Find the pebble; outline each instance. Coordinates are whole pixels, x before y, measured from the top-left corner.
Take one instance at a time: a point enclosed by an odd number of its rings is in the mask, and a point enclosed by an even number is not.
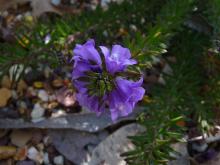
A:
[[[33,145],[37,145],[37,144],[41,143],[41,142],[43,139],[43,135],[41,131],[37,130],[35,130],[32,135],[33,135],[31,141],[31,142]]]
[[[16,91],[15,90],[11,90],[12,97],[15,101],[16,100],[18,99],[18,95]]]
[[[23,93],[27,88],[28,87],[25,81],[21,79],[18,83],[17,86],[17,91],[19,94],[23,94]]]
[[[6,75],[4,76],[3,77],[1,82],[1,86],[9,89],[11,88],[11,82],[10,78]]]
[[[49,137],[51,136],[46,136],[43,138],[43,142],[45,146],[47,146],[51,144],[52,142],[51,138]]]
[[[57,91],[56,95],[57,99],[57,101],[66,107],[69,107],[74,105],[76,101],[76,97],[74,92],[69,89],[65,88],[61,88],[61,89]]]
[[[21,102],[18,102],[20,108],[25,109],[27,109],[27,104],[23,101],[19,101]]]
[[[49,101],[55,101],[56,100],[56,96],[54,95],[50,95],[49,97]]]
[[[15,156],[16,152],[16,147],[10,146],[0,146],[0,160],[5,159],[11,158],[11,157]]]
[[[27,104],[23,101],[19,101],[17,102],[18,106],[18,109],[20,114],[24,114],[26,112],[27,108]]]
[[[63,156],[59,155],[59,156],[54,157],[53,161],[55,165],[64,165],[64,160]]]
[[[60,5],[61,1],[62,0],[51,0],[51,3],[56,6]]]
[[[27,93],[27,97],[33,97],[37,96],[37,91],[32,87],[28,87]]]
[[[44,117],[43,116],[45,112],[45,109],[41,107],[42,106],[38,103],[37,102],[34,106],[34,107],[31,113],[32,122],[35,122],[33,123],[38,122],[44,120]]]
[[[27,131],[26,129],[26,131],[20,130],[13,130],[10,136],[11,142],[13,144],[16,146],[21,147],[25,146],[27,143],[32,137],[32,133],[31,131]]]
[[[49,156],[47,152],[46,151],[44,154],[44,164],[48,165],[49,163],[50,165]]]
[[[22,161],[20,160],[25,160],[27,156],[27,147],[22,147],[24,148],[19,148],[17,151],[16,155],[15,155],[14,159],[17,160]]]
[[[49,103],[48,105],[48,109],[52,109],[56,108],[59,104],[58,103],[54,101],[54,102]]]
[[[51,117],[53,118],[62,117],[60,116],[65,116],[66,114],[67,113],[63,110],[54,110],[56,111],[52,113]]]
[[[44,72],[44,76],[47,78],[49,78],[50,74],[52,74],[53,71],[51,69],[50,67],[49,69],[48,65],[46,68],[45,66]]]
[[[43,154],[36,149],[35,147],[30,147],[28,150],[27,158],[28,156],[28,158],[41,164],[43,163]]]
[[[38,92],[38,96],[42,101],[47,102],[48,102],[49,98],[49,97],[48,93],[44,90],[39,90]]]
[[[6,106],[8,101],[11,97],[12,95],[11,90],[10,90],[6,88],[1,88],[0,91],[0,107],[2,107]]]
[[[63,85],[63,80],[59,78],[52,81],[52,83],[53,87],[58,88],[62,87]]]
[[[43,82],[37,81],[35,82],[34,82],[33,86],[38,89],[39,89],[43,88],[44,84],[43,86]]]

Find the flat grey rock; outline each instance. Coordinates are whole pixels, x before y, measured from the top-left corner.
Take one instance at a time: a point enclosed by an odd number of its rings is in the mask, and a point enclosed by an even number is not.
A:
[[[144,127],[137,124],[129,124],[119,129],[109,136],[96,147],[93,152],[91,157],[91,161],[87,164],[90,165],[125,165],[126,163],[123,158],[123,157],[119,156],[123,153],[135,148],[131,141],[126,137],[134,135],[143,131],[144,131]]]
[[[135,120],[135,117],[143,110],[141,108],[134,110],[134,112],[130,115],[123,118],[121,118],[115,122],[112,122],[110,115],[106,113],[101,115],[102,116],[97,117],[95,113],[74,114],[69,114],[65,116],[54,118],[49,118],[39,122],[34,123],[27,121],[22,120],[24,119],[0,119],[0,129],[12,129],[31,128],[52,129],[72,129],[89,132],[97,132],[111,125],[117,124],[123,121],[131,121]]]
[[[168,165],[190,165],[189,155],[188,154],[187,150],[186,143],[184,143],[178,142],[180,143],[176,143],[172,145],[172,148],[180,154],[181,155],[175,155],[176,159],[177,160],[175,160],[168,162]]]
[[[75,164],[80,165],[84,162],[87,162],[90,156],[87,148],[88,145],[92,145],[96,146],[99,142],[100,144],[100,140],[98,137],[95,133],[91,133],[73,130],[49,130],[48,133],[51,138],[54,145],[58,151],[64,155],[67,159]]]

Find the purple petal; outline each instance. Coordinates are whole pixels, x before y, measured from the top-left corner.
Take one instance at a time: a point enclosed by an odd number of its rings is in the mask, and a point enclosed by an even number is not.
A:
[[[105,60],[107,71],[113,75],[117,72],[121,72],[125,70],[127,66],[132,65],[137,63],[136,60],[130,59],[131,58],[131,54],[129,50],[129,49],[123,47],[119,45],[114,45],[112,49],[111,54],[109,49],[103,46],[100,46],[101,50],[105,57]]]
[[[117,77],[115,83],[116,81],[116,89],[113,90],[109,95],[109,105],[112,117],[112,119],[116,120],[119,116],[125,116],[129,115],[132,111],[136,103],[142,99],[144,95],[145,91],[144,88],[141,87],[143,80],[143,78],[136,82],[124,79],[120,77]]]
[[[72,73],[72,79],[76,79],[85,75],[84,72],[91,70],[91,68],[87,63],[80,61],[78,62],[77,63],[74,67]]]
[[[100,66],[101,66],[101,60],[100,56],[98,52],[95,48],[95,44],[94,40],[90,39],[92,40],[88,40],[84,45],[79,45],[78,43],[73,51],[74,55],[73,59],[77,62],[76,63],[81,60],[85,60],[89,62],[89,60],[94,62]]]
[[[94,96],[89,96],[85,93],[86,94],[81,93],[77,93],[76,96],[76,98],[79,103],[82,107],[86,107],[89,110],[93,112],[96,112],[97,115],[100,115],[104,110],[104,104],[102,105],[100,105],[100,101],[99,101],[98,97]]]

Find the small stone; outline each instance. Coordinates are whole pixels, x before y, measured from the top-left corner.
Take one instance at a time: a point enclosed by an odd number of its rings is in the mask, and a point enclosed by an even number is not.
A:
[[[166,82],[162,75],[160,75],[158,79],[158,83],[162,85],[166,85]]]
[[[67,113],[63,110],[59,109],[60,110],[54,110],[56,111],[52,113],[51,117],[53,118],[62,117],[60,116],[65,116],[66,114]]]
[[[0,146],[0,160],[5,159],[11,158],[11,157],[15,156],[16,152],[16,147],[10,146]]]
[[[43,164],[43,154],[40,152],[34,147],[30,147],[28,150],[27,158],[28,156],[28,158],[41,164],[42,162]]]
[[[95,149],[97,145],[91,144],[90,143],[87,147],[88,150],[91,155],[94,149]]]
[[[51,3],[56,6],[60,5],[61,1],[62,0],[51,0]]]
[[[44,102],[41,104],[44,109],[47,109],[48,107],[48,103],[46,102]]]
[[[173,71],[169,64],[165,64],[164,68],[163,68],[162,72],[169,75],[173,75]]]
[[[63,81],[60,77],[60,79],[56,79],[52,81],[52,86],[56,88],[59,88],[63,86],[64,84],[63,85]]]
[[[39,90],[38,92],[38,96],[42,101],[47,102],[48,102],[49,98],[49,96],[45,90]]]
[[[49,103],[48,105],[48,109],[52,109],[56,108],[59,104],[58,103],[54,101],[54,102]]]
[[[38,89],[39,89],[43,88],[44,84],[43,86],[43,82],[37,81],[35,82],[34,82],[33,86]]]
[[[0,91],[0,107],[2,107],[6,106],[8,101],[11,97],[12,95],[11,90],[10,90],[6,88],[1,88]]]
[[[50,145],[52,142],[51,138],[49,137],[51,136],[45,136],[43,140],[43,142],[45,145],[46,146]]]
[[[43,120],[44,119],[43,116],[45,111],[44,107],[43,109],[39,103],[36,103],[34,106],[34,107],[31,113],[32,122],[38,122]]]
[[[12,97],[15,101],[16,100],[18,99],[18,95],[16,91],[14,90],[11,91]]]
[[[130,27],[130,29],[136,32],[138,30],[136,26],[133,24],[131,24]]]
[[[51,101],[51,102],[56,100],[56,96],[54,95],[50,95],[49,97],[49,101]]]
[[[35,130],[37,131],[34,131],[32,135],[33,135],[31,141],[32,144],[35,145],[39,144],[42,140],[43,139],[43,135],[41,131],[39,130]]]
[[[18,83],[17,86],[17,92],[22,95],[23,93],[27,88],[28,87],[24,80],[21,79]]]
[[[49,77],[52,72],[51,67],[50,69],[47,65],[47,67],[45,67],[44,71],[44,75],[46,78],[50,78]]]
[[[55,159],[53,161],[55,165],[64,165],[64,160],[63,156],[59,155],[61,156],[57,156],[53,158]]]
[[[17,151],[16,155],[15,155],[14,159],[17,160],[22,161],[20,160],[25,160],[27,156],[27,150],[28,152],[27,147],[22,147],[24,148],[19,148]]]
[[[39,143],[38,145],[37,143],[37,149],[41,151],[45,150],[44,149],[44,144],[43,143]]]
[[[28,87],[27,92],[27,97],[33,97],[37,96],[37,91],[32,87]]]
[[[23,109],[27,109],[27,105],[24,101],[20,101],[19,103],[18,101],[18,106]]]
[[[11,87],[11,82],[10,78],[6,75],[4,76],[3,77],[1,83],[1,87],[7,88],[10,89]]]
[[[20,130],[13,130],[10,136],[11,142],[13,144],[16,146],[21,147],[25,146],[27,143],[32,137],[32,132],[30,131],[24,130],[26,131]]]
[[[47,152],[46,151],[44,154],[44,164],[48,165],[49,163],[50,165],[49,156]]]
[[[27,67],[24,72],[26,74],[27,74],[33,70],[31,67]]]
[[[76,101],[76,98],[75,93],[71,90],[66,88],[62,88],[56,93],[57,101],[66,107],[69,107],[74,105]]]

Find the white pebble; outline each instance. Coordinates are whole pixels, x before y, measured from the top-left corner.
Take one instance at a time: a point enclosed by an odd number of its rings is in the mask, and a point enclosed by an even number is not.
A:
[[[45,153],[44,154],[44,159],[43,157],[44,161],[44,164],[48,165],[49,163],[50,165],[49,156],[47,152]]]
[[[60,4],[61,2],[61,0],[51,0],[51,3],[56,6]]]
[[[64,160],[63,156],[59,155],[61,156],[58,156],[54,157],[54,161],[53,159],[54,164],[59,165],[64,165]]]
[[[31,113],[32,121],[34,122],[38,122],[44,119],[42,116],[44,115],[45,109],[41,107],[42,106],[38,103],[37,102],[34,106],[34,107]]]
[[[38,92],[38,96],[42,101],[47,102],[48,102],[49,98],[49,97],[46,91],[44,90],[39,90]]]
[[[12,95],[12,98],[16,100],[17,98],[18,100],[18,95],[16,91],[14,90],[11,91]]]
[[[37,162],[41,164],[43,163],[43,157],[42,153],[38,151],[35,147],[30,147],[28,150],[27,158],[28,156],[28,158]]]

